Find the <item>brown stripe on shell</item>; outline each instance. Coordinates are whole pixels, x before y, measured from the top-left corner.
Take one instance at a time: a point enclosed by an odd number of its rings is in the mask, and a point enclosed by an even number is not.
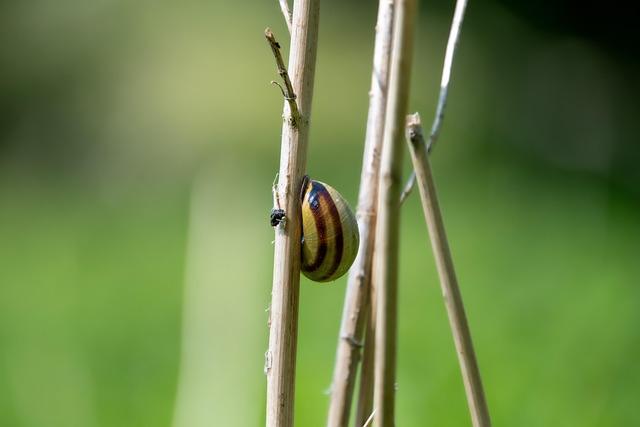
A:
[[[342,259],[344,247],[344,238],[340,215],[335,203],[328,190],[323,186],[324,191],[321,194],[323,200],[327,207],[332,221],[335,238],[334,242],[335,244],[335,250],[333,262],[330,268],[319,280],[325,280],[332,276],[337,271],[340,266]]]
[[[333,204],[326,188],[321,184],[315,181],[310,181],[309,185],[311,186],[306,200],[313,215],[318,239],[318,245],[315,258],[312,262],[308,262],[303,265],[304,270],[311,273],[319,269],[325,260],[328,249],[326,239],[327,229],[327,225],[323,216],[321,215],[322,211],[319,197],[321,196],[331,201],[331,204]]]

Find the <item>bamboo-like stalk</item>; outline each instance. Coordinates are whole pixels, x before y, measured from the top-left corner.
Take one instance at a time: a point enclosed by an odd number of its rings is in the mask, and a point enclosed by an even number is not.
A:
[[[293,427],[295,376],[298,318],[301,240],[300,193],[302,178],[305,172],[307,146],[313,89],[318,35],[319,0],[298,0],[294,2],[292,22],[291,49],[289,61],[289,71],[300,117],[298,121],[292,119],[289,99],[284,106],[279,177],[276,191],[285,213],[285,220],[275,227],[274,265],[272,295],[270,311],[270,326],[269,347],[265,356],[265,371],[267,378],[266,427]]]
[[[444,300],[459,361],[472,421],[474,427],[489,427],[491,423],[471,336],[448,242],[437,196],[436,188],[431,169],[419,116],[417,113],[408,117],[407,124],[407,137],[414,169],[416,174],[423,209],[429,232],[432,247],[435,258]]]
[[[453,62],[458,44],[461,29],[468,0],[457,0],[448,40],[446,48],[440,87],[440,91],[435,114],[427,144],[427,152],[430,153],[438,138],[442,127],[445,109],[447,102],[449,84]],[[415,172],[412,172],[405,186],[401,196],[401,204],[409,196],[415,184]]]
[[[413,42],[418,0],[398,0],[394,20],[394,31],[391,63],[380,174],[378,210],[374,263],[376,282],[378,286],[376,303],[377,307],[375,356],[375,382],[374,391],[375,425],[379,427],[394,427],[397,338],[397,299],[400,199],[405,117],[407,113],[410,88],[410,77],[413,53]]]
[[[394,0],[380,0],[377,21],[369,108],[358,203],[356,215],[360,234],[360,244],[357,258],[350,270],[345,299],[337,349],[327,427],[344,427],[348,424],[357,369],[360,357],[361,345],[368,310],[375,231],[381,148],[383,138],[393,23]]]

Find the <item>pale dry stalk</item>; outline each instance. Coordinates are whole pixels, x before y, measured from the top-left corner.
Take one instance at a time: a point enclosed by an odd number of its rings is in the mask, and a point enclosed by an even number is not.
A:
[[[439,204],[435,185],[428,157],[427,146],[424,139],[419,116],[417,113],[408,117],[407,126],[407,134],[413,166],[415,171],[423,209],[429,232],[432,247],[440,280],[442,292],[459,361],[473,426],[478,427],[490,427],[491,423],[480,374],[461,294],[456,277],[454,266]]]
[[[350,270],[337,349],[327,427],[344,427],[348,424],[358,364],[360,360],[364,327],[367,320],[374,244],[381,149],[384,130],[385,114],[393,24],[394,0],[380,0],[377,20],[368,117],[357,211],[356,215],[360,234],[360,244],[357,258]]]
[[[362,426],[370,419],[373,409],[374,376],[375,356],[375,336],[376,302],[375,298],[376,288],[376,278],[372,276],[371,281],[369,314],[367,317],[364,346],[359,379],[359,391],[354,424],[356,426]]]
[[[293,120],[289,100],[285,101],[283,117],[279,179],[276,189],[281,206],[285,210],[286,221],[275,227],[274,265],[270,323],[269,347],[265,356],[265,371],[267,378],[266,427],[292,427],[294,418],[294,397],[299,295],[301,239],[300,194],[301,183],[305,170],[317,46],[319,10],[319,0],[297,0],[293,6],[291,49],[288,68],[299,114],[299,121]]]
[[[405,119],[407,113],[410,88],[410,76],[413,53],[413,43],[417,10],[417,0],[398,0],[394,20],[394,30],[384,134],[380,170],[378,213],[374,264],[377,289],[377,305],[375,362],[374,407],[376,411],[375,425],[379,427],[394,427],[396,377],[398,265],[400,201]]]

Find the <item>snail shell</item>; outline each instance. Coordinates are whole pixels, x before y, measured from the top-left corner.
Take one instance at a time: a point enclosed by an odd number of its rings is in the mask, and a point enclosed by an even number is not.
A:
[[[351,209],[343,197],[332,187],[324,183],[304,177],[302,191],[302,271],[305,276],[314,281],[321,282],[326,282],[335,280],[347,272],[357,255],[359,244],[359,234],[357,222]]]

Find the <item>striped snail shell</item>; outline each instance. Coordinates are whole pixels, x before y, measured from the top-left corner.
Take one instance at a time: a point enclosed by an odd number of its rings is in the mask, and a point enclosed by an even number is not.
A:
[[[302,188],[302,266],[301,270],[305,276],[314,281],[321,282],[326,282],[335,280],[347,272],[356,257],[359,246],[359,234],[357,222],[351,209],[343,197],[333,187],[305,176]]]

